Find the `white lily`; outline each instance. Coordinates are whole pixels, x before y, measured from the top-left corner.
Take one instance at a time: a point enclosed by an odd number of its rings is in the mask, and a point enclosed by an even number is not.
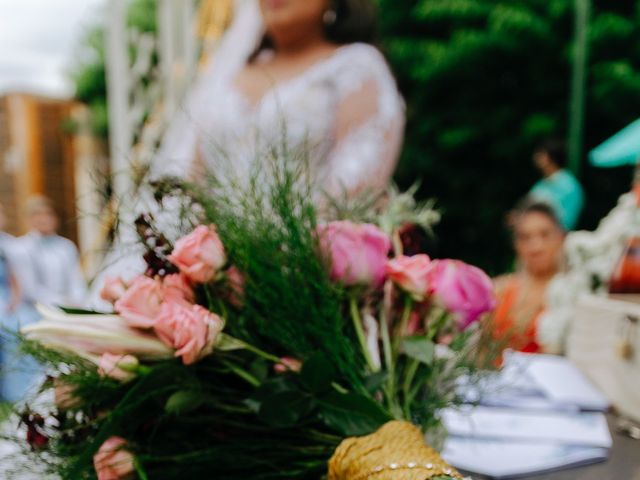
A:
[[[143,360],[156,360],[174,357],[174,351],[156,337],[136,329],[130,328],[122,318],[116,315],[90,314],[70,314],[58,309],[39,305],[38,310],[43,319],[36,323],[22,328],[23,335],[29,340],[35,341],[46,347],[59,351],[73,353],[94,362],[96,357],[106,353],[127,355],[131,354]]]

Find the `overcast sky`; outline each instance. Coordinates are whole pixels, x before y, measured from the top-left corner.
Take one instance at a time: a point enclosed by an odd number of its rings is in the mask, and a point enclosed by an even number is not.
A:
[[[87,27],[100,20],[99,15],[105,0],[0,0],[0,94],[7,91],[24,91],[59,97],[72,95],[72,88],[65,73],[70,69],[79,38]]]

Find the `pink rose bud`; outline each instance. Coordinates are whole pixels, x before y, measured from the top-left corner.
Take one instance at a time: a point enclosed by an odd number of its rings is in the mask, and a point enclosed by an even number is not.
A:
[[[208,226],[200,225],[193,232],[177,241],[174,250],[168,259],[176,266],[191,280],[198,283],[208,283],[214,278],[218,270],[223,267],[226,262],[226,257],[223,245],[217,234],[215,226]]]
[[[231,266],[226,272],[228,284],[230,291],[229,296],[229,300],[231,304],[238,308],[241,308],[243,304],[245,281],[244,277],[240,271],[235,266]]]
[[[123,480],[133,478],[135,470],[133,455],[125,449],[127,442],[123,438],[114,436],[107,439],[94,456],[94,465],[98,480]]]
[[[54,405],[60,410],[67,410],[79,406],[79,399],[75,395],[75,391],[76,387],[57,378],[53,380],[54,390]]]
[[[113,304],[122,297],[125,293],[127,289],[127,285],[121,277],[107,277],[100,293],[100,297],[104,300],[109,302]]]
[[[137,328],[151,328],[155,325],[155,320],[160,311],[160,307],[163,300],[162,284],[157,280],[144,276],[140,276],[135,278],[126,292],[115,304],[115,309],[125,320],[129,326]]]
[[[98,364],[98,372],[100,376],[114,379],[123,382],[127,382],[135,378],[136,375],[135,370],[139,365],[139,361],[135,356],[129,355],[114,355],[109,353],[105,353],[101,357]]]
[[[432,264],[430,275],[431,292],[447,311],[455,315],[460,329],[464,330],[479,319],[481,315],[494,309],[496,302],[492,281],[487,274],[478,268],[457,260],[435,260]]]
[[[299,373],[302,368],[302,363],[300,360],[290,357],[280,357],[280,363],[274,364],[274,372],[281,374],[291,372]]]
[[[411,257],[405,256],[398,257],[389,261],[386,267],[387,278],[391,280],[401,289],[412,296],[417,301],[423,301],[428,294],[429,288],[429,280],[431,261],[427,255],[423,254],[419,254]]]
[[[163,301],[169,301],[173,300],[177,301],[182,300],[190,303],[194,303],[195,297],[193,290],[186,276],[182,274],[172,274],[164,277],[162,281],[163,293]]]
[[[320,245],[322,253],[330,262],[330,276],[332,280],[339,282],[346,286],[357,286],[357,285],[378,287],[383,283],[385,276],[385,268],[391,244],[389,237],[377,227],[371,224],[358,224],[347,221],[337,221],[318,227]]]
[[[206,356],[212,353],[219,336],[224,326],[224,321],[218,316],[198,305],[187,305],[182,302],[168,301],[163,305],[155,327],[156,334],[166,345],[176,350],[175,357],[182,357],[183,362],[186,366],[195,363]]]

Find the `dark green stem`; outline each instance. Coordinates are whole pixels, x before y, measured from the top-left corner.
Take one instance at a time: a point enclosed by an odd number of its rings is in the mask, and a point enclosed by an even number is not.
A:
[[[260,381],[252,375],[241,368],[228,361],[223,361],[224,365],[241,378],[246,381],[253,386],[256,387],[260,386]]]
[[[368,349],[364,332],[362,322],[356,298],[352,295],[350,298],[350,311],[354,329],[367,364],[370,370],[374,372],[380,369],[375,365]]]
[[[403,384],[404,413],[406,420],[411,421],[411,404],[413,399],[410,391],[413,381],[418,370],[420,365],[419,361],[415,359],[411,359],[407,368]]]
[[[394,339],[394,358],[398,359],[397,358],[399,353],[401,343],[403,338],[406,334],[407,329],[411,314],[413,305],[413,300],[411,296],[407,294],[405,297],[405,302],[403,311],[400,323],[396,332],[396,335]]]

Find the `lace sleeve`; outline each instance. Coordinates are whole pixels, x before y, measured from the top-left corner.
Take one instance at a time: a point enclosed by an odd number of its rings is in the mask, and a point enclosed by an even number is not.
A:
[[[330,155],[327,189],[330,195],[355,195],[366,190],[378,191],[387,187],[395,169],[403,138],[405,119],[403,102],[397,90],[395,82],[383,57],[377,50],[369,46],[359,45],[348,60],[348,67],[343,69],[338,78],[338,88],[342,95],[337,112],[335,132],[335,145]]]

